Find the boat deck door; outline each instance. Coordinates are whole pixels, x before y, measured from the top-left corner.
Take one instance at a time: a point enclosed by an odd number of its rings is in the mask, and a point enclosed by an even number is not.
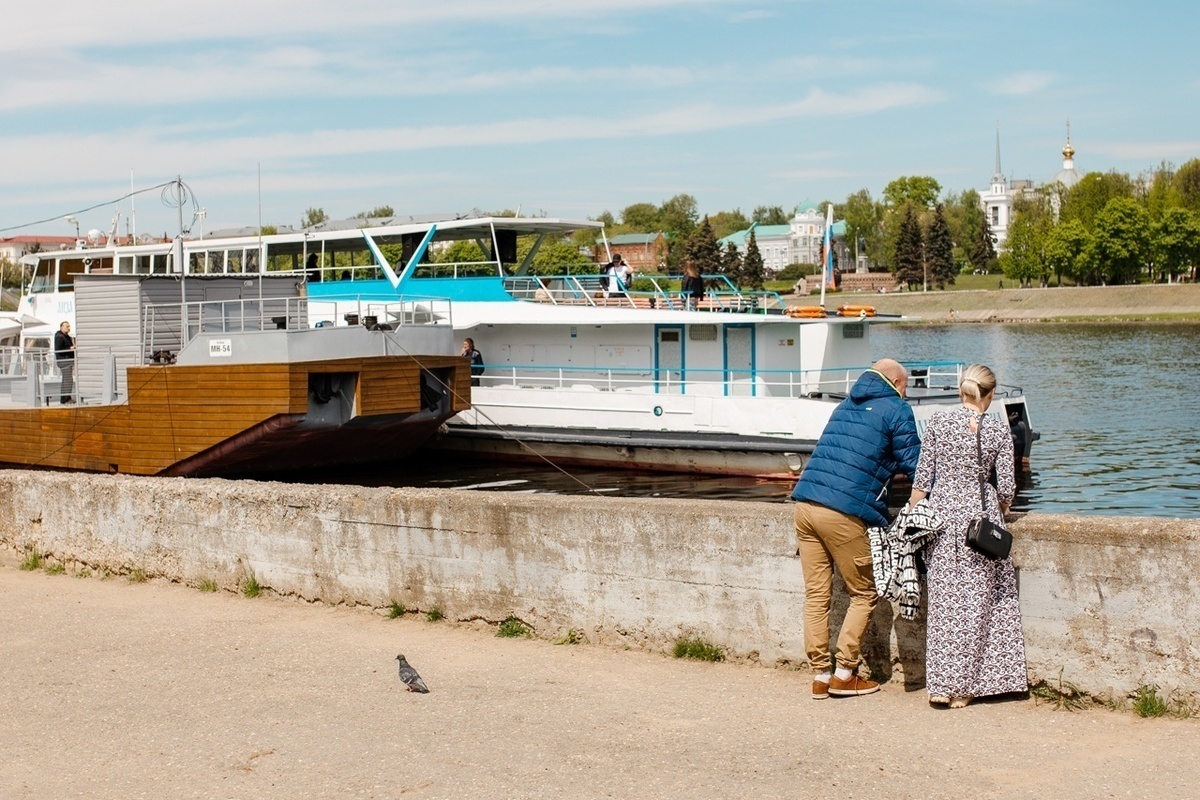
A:
[[[724,335],[723,346],[725,395],[748,396],[756,396],[755,331],[754,326],[735,324],[724,326]]]
[[[680,394],[684,393],[684,343],[682,326],[656,326],[655,335],[655,370],[656,392],[661,393]]]

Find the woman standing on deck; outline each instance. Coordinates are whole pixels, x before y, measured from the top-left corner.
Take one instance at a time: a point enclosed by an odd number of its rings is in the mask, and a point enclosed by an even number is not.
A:
[[[927,689],[931,703],[961,708],[976,697],[1028,690],[1025,654],[1014,568],[1010,558],[992,560],[967,546],[964,535],[969,522],[981,514],[980,477],[996,473],[998,486],[986,482],[986,515],[999,526],[1015,494],[1014,457],[1010,433],[1003,419],[984,415],[993,399],[997,378],[988,367],[974,364],[965,370],[959,386],[962,405],[953,411],[934,413],[926,428],[910,501],[911,506],[926,496],[946,525],[924,553],[928,570]]]

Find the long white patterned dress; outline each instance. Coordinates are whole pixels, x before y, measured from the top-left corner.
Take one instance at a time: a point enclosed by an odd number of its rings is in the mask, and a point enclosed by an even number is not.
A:
[[[1025,653],[1014,568],[1011,559],[991,560],[965,545],[965,530],[969,522],[979,515],[981,507],[976,437],[972,424],[980,417],[970,409],[961,406],[952,411],[933,414],[926,428],[913,487],[928,492],[929,500],[946,525],[925,553],[928,576],[927,655],[927,689],[930,695],[975,697],[1028,690]],[[1003,523],[998,501],[1010,502],[1015,494],[1014,457],[1010,432],[1001,418],[983,417],[981,440],[985,476],[995,467],[999,492],[989,482],[986,487],[988,516],[997,524]]]

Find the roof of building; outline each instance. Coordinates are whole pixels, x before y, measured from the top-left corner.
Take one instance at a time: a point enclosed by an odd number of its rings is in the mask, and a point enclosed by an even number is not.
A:
[[[799,204],[796,209],[796,213],[805,213],[815,211],[819,212],[820,208],[818,204],[806,199],[806,200]]]
[[[771,238],[784,237],[790,235],[791,225],[757,225],[752,228],[755,235],[756,242]],[[745,247],[751,229],[747,229],[725,236],[718,241],[719,245],[724,246],[731,242],[738,247]],[[845,237],[845,220],[834,221],[832,230],[835,237]]]
[[[608,239],[609,243],[615,245],[640,244],[651,244],[664,235],[660,232],[654,233],[636,233],[620,234],[613,236]]]

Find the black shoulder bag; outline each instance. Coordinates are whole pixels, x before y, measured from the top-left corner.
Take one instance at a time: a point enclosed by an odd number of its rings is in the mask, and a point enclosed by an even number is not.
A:
[[[987,516],[986,509],[985,479],[982,459],[981,436],[983,421],[982,415],[977,424],[977,456],[979,468],[979,482],[981,502],[981,516],[972,520],[967,527],[965,537],[968,546],[987,557],[996,560],[1008,557],[1010,553],[1013,539],[1010,532],[992,522]]]

